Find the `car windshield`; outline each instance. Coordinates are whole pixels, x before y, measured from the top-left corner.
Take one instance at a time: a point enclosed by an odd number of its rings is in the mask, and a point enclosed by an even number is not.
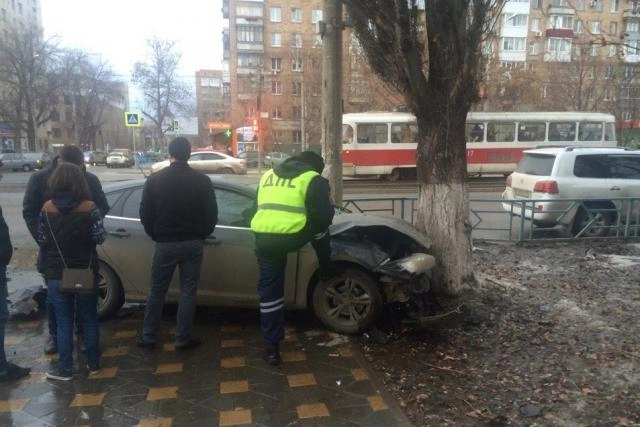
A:
[[[543,176],[547,176],[551,175],[556,156],[552,154],[528,153],[526,152],[516,168],[516,172],[530,175]]]

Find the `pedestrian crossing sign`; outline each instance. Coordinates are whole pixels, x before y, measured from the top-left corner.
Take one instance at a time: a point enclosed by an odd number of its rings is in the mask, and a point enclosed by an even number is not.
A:
[[[140,113],[136,112],[125,112],[125,126],[128,127],[141,127],[142,123],[141,116],[140,118]]]

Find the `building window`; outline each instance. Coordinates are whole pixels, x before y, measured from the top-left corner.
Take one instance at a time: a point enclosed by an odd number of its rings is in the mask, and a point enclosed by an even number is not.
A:
[[[58,122],[60,119],[60,115],[58,111],[56,110],[52,110],[50,114],[50,118],[52,122]]]
[[[282,93],[282,82],[280,81],[275,80],[273,81],[272,82],[272,94],[277,95],[281,95]]]
[[[296,130],[292,131],[292,141],[293,143],[300,144],[302,141],[302,132],[299,130]]]
[[[262,18],[263,14],[263,10],[261,6],[236,6],[236,15],[239,17],[247,17]]]
[[[638,55],[640,52],[640,40],[632,40],[625,43],[626,53],[628,55]]]
[[[282,62],[281,58],[277,57],[272,57],[271,60],[271,67],[272,71],[281,71],[282,69]]]
[[[571,49],[571,43],[568,39],[553,38],[549,38],[547,44],[547,49],[549,53],[554,54],[566,54],[570,53]]]
[[[504,51],[521,51],[525,50],[525,44],[526,38],[506,37],[503,38],[502,49]]]
[[[272,118],[275,119],[282,119],[282,111],[280,106],[275,106],[272,113]]]
[[[294,71],[300,72],[303,71],[302,60],[302,58],[292,58],[292,61],[291,70]]]
[[[518,27],[526,27],[527,25],[528,15],[522,14],[518,14],[510,16],[506,14],[504,15],[505,19],[505,25],[507,26]]]
[[[603,0],[590,0],[590,7],[595,11],[601,12],[603,9]]]
[[[322,36],[319,34],[315,34],[314,37],[313,48],[318,48],[322,46]]]
[[[578,20],[575,21],[575,25],[574,32],[577,34],[581,34],[582,32],[582,22]]]
[[[614,21],[610,22],[609,31],[609,35],[615,36],[617,32],[617,22],[612,22]]]
[[[576,0],[575,3],[575,9],[578,10],[583,10],[585,9],[585,5],[584,0]]]
[[[302,48],[302,43],[303,39],[302,34],[298,33],[294,33],[293,35],[292,33],[292,47],[298,48]]]
[[[617,12],[618,10],[619,3],[618,0],[611,0],[610,7],[610,12]]]
[[[540,23],[540,19],[538,18],[536,18],[531,20],[531,30],[534,31],[540,31],[541,28]]]
[[[60,128],[53,128],[52,130],[52,134],[54,138],[59,138],[61,137],[62,133]]]
[[[292,94],[295,95],[301,95],[302,91],[302,82],[296,81],[294,81],[292,85]]]
[[[623,121],[631,121],[632,119],[632,113],[629,111],[624,111],[622,117]]]
[[[625,32],[630,33],[636,33],[638,32],[640,27],[640,23],[638,22],[627,22],[625,28]]]
[[[237,40],[240,42],[262,42],[263,38],[262,27],[244,26],[238,26],[237,29]]]
[[[629,79],[633,78],[634,74],[634,70],[633,67],[630,66],[626,66],[624,70],[624,75],[625,79]]]
[[[319,9],[313,9],[311,13],[311,20],[312,24],[316,24],[317,22],[322,20],[323,14],[323,10]]]
[[[282,18],[282,14],[281,9],[280,7],[271,7],[270,10],[270,22],[281,22]]]
[[[542,0],[531,0],[531,8],[536,9],[540,9],[541,7]]]
[[[598,56],[598,50],[599,46],[597,45],[592,45],[591,48],[591,56]]]
[[[274,47],[281,47],[281,33],[277,32],[275,32],[271,34],[271,46]]]
[[[237,56],[237,63],[238,67],[246,68],[259,67],[262,63],[262,55],[258,54],[251,54],[239,53]]]
[[[539,53],[540,48],[539,43],[535,42],[537,43],[532,43],[529,47],[529,54],[532,55],[538,55]]]
[[[568,0],[551,0],[551,7],[553,7],[564,8],[569,7]]]
[[[302,118],[302,110],[301,106],[294,106],[292,107],[293,119],[296,120],[301,120]]]
[[[595,21],[591,22],[591,33],[594,34],[600,34],[600,21]]]
[[[606,67],[605,72],[605,77],[608,78],[614,77],[614,67],[612,64],[608,64]]]
[[[574,29],[574,23],[573,16],[567,15],[551,15],[549,19],[550,28],[557,29]]]
[[[608,57],[612,57],[616,55],[617,51],[616,45],[608,45],[607,48],[607,53]]]
[[[291,22],[296,23],[301,23],[302,21],[302,9],[298,8],[291,8]]]

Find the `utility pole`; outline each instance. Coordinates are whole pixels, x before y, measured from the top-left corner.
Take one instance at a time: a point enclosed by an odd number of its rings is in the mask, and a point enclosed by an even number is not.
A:
[[[329,180],[333,205],[341,206],[343,193],[342,178],[341,145],[342,121],[342,6],[341,0],[324,0],[323,13],[323,21],[319,26],[322,40],[322,148],[326,166],[324,176]]]

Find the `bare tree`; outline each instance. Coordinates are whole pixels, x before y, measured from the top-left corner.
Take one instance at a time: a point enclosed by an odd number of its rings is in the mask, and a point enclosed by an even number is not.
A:
[[[416,0],[344,0],[351,24],[367,55],[370,66],[384,80],[395,86],[403,96],[410,111],[416,116],[418,127],[417,169],[420,186],[417,224],[431,237],[435,254],[440,262],[436,272],[435,283],[440,293],[456,295],[460,292],[464,284],[474,282],[471,258],[471,226],[469,221],[468,198],[465,182],[467,174],[466,164],[465,123],[467,114],[473,104],[479,100],[479,87],[482,57],[481,46],[494,17],[499,16],[503,1],[493,0],[425,0],[425,11],[420,10]]]
[[[78,143],[91,149],[96,149],[96,138],[102,127],[107,121],[106,112],[110,105],[125,106],[126,94],[124,84],[115,80],[113,72],[107,63],[93,61],[85,55],[81,55],[74,77],[65,90],[68,95],[73,97],[75,106],[75,128],[78,139]]]
[[[76,56],[60,49],[50,40],[43,40],[39,32],[32,29],[13,28],[4,38],[0,39],[0,116],[12,124],[19,139],[26,134],[28,148],[31,152],[36,150],[36,129],[50,120],[53,107],[57,104],[59,95],[68,82],[76,63]]]
[[[188,102],[191,93],[188,87],[180,79],[178,73],[181,54],[175,51],[175,41],[163,40],[154,38],[147,41],[150,52],[146,62],[135,63],[132,78],[133,82],[138,85],[142,92],[145,104],[141,114],[153,122],[155,129],[154,139],[163,147],[165,146],[165,135],[169,128],[166,121],[182,111],[187,110],[193,105]]]

